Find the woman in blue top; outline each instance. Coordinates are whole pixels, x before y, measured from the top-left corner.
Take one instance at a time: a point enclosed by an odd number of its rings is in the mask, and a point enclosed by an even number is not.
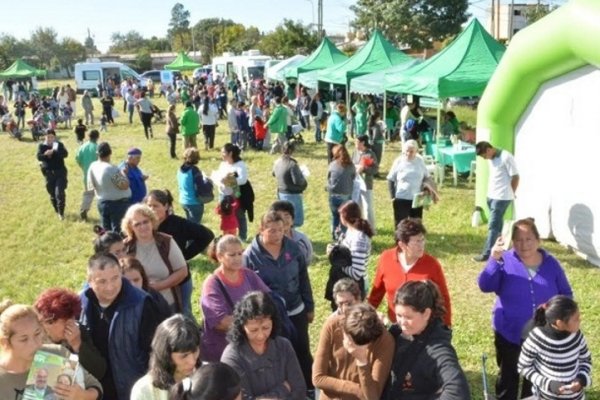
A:
[[[179,201],[183,208],[187,219],[193,222],[200,224],[201,223],[204,210],[204,203],[197,197],[212,192],[212,184],[203,177],[202,173],[197,166],[200,157],[198,149],[194,147],[190,147],[185,150],[183,154],[184,162],[177,173],[177,177],[179,192]]]
[[[327,122],[327,129],[325,137],[325,141],[327,145],[328,164],[333,160],[333,149],[335,145],[341,144],[345,143],[346,127],[345,117],[346,113],[346,105],[342,102],[338,102],[335,108],[332,112]]]
[[[534,314],[534,310],[556,295],[565,295],[572,298],[572,291],[564,271],[557,260],[540,247],[540,237],[533,220],[529,218],[516,221],[512,228],[513,249],[505,250],[508,246],[503,237],[499,237],[494,246],[490,257],[478,280],[479,287],[484,293],[494,292],[497,296],[493,311],[493,319],[492,323],[495,335],[496,358],[499,370],[496,386],[496,399],[516,399],[519,385],[519,375],[517,369],[517,364],[523,341],[527,334],[524,330]],[[525,379],[520,396],[526,397],[531,395],[531,384]]]

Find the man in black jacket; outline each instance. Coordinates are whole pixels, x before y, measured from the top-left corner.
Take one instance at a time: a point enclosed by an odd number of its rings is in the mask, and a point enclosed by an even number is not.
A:
[[[46,131],[44,142],[38,144],[37,158],[46,181],[46,189],[50,197],[51,203],[60,220],[64,220],[64,214],[66,198],[65,191],[67,187],[67,170],[65,166],[64,159],[68,156],[68,152],[62,143],[56,139],[56,133],[51,128]]]

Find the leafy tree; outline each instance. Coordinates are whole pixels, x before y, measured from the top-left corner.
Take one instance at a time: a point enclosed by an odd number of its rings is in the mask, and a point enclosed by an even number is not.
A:
[[[176,3],[171,10],[171,19],[169,23],[169,28],[167,33],[168,37],[172,44],[172,48],[176,51],[185,50],[192,47],[191,36],[189,31],[190,25],[190,12],[186,10],[181,3]]]
[[[26,55],[30,55],[33,53],[28,50],[28,43],[25,41],[19,41],[13,36],[6,34],[0,34],[0,69],[5,69],[9,67],[16,59],[22,57]]]
[[[257,28],[252,26],[247,28],[242,24],[236,24],[225,27],[218,43],[216,47],[216,53],[220,53],[228,51],[236,53],[240,53],[243,51],[248,50],[257,46],[260,40],[260,32]]]
[[[113,33],[111,36],[112,45],[109,48],[109,52],[114,53],[126,53],[137,52],[138,49],[145,47],[146,41],[139,32],[132,30],[125,34],[121,34],[120,32]]]
[[[152,60],[150,52],[147,48],[142,48],[137,52],[136,57],[136,68],[140,71],[146,71],[152,69]]]
[[[56,63],[59,65],[52,65],[52,68],[62,67],[65,68],[68,77],[71,78],[71,70],[74,64],[85,59],[87,50],[84,45],[72,38],[64,38],[58,47],[58,51],[56,54]]]
[[[218,54],[217,48],[225,29],[230,26],[237,25],[231,20],[222,19],[216,18],[200,19],[194,26],[193,31],[196,49],[201,52],[203,63],[209,63],[215,54]]]
[[[277,26],[274,31],[264,36],[260,41],[258,46],[262,53],[277,56],[289,57],[299,53],[310,53],[319,45],[319,38],[308,26],[304,26],[301,22],[295,22],[288,19],[284,19],[283,23]]]
[[[91,36],[87,36],[84,42],[84,46],[87,54],[89,55],[93,55],[97,53],[99,53],[99,51],[96,46],[94,40]]]
[[[38,27],[32,34],[29,42],[31,45],[31,50],[39,59],[45,68],[53,69],[57,66],[51,64],[53,57],[58,56],[59,50],[59,45],[57,39],[57,32],[52,28],[46,28]]]
[[[542,4],[536,5],[531,5],[526,8],[523,12],[523,14],[527,20],[528,25],[529,25],[537,21],[558,8],[557,4],[553,6]]]
[[[457,34],[461,29],[461,25],[468,19],[468,0],[358,0],[356,5],[351,6],[351,10],[355,12],[356,18],[352,25],[368,32],[378,28],[389,39],[399,44],[407,45],[415,49],[422,49],[431,48],[434,41],[443,41],[446,37]]]
[[[166,38],[159,38],[155,36],[152,36],[147,42],[147,47],[149,51],[154,52],[166,52],[171,51],[171,45],[168,39]]]

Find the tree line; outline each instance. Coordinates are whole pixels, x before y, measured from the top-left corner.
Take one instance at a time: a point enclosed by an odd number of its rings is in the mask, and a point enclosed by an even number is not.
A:
[[[166,36],[145,38],[135,30],[113,33],[108,52],[116,54],[136,54],[136,59],[133,68],[140,70],[151,69],[151,53],[173,51],[200,52],[203,63],[209,63],[213,57],[226,51],[237,53],[251,49],[258,49],[264,54],[282,57],[289,57],[295,54],[308,54],[316,48],[320,41],[318,33],[300,21],[285,19],[271,32],[266,33],[253,26],[245,26],[230,19],[216,18],[201,19],[192,25],[189,12],[179,2],[172,7]],[[430,48],[435,41],[446,41],[458,34],[469,16],[467,0],[359,0],[351,8],[356,17],[352,24],[353,28],[364,33],[366,37],[375,29],[381,30],[386,37],[398,46],[407,46],[417,49]],[[51,70],[66,69],[69,73],[74,63],[99,53],[92,37],[88,36],[83,42],[67,37],[59,41],[57,32],[52,27],[37,27],[29,39],[19,40],[9,34],[0,34],[0,69],[5,69],[17,58],[24,57],[34,66]],[[536,13],[545,14],[554,10],[537,8]],[[535,19],[541,16],[536,14]]]

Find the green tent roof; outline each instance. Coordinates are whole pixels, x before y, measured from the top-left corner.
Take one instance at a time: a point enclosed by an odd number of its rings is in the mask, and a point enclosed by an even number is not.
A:
[[[350,92],[365,94],[383,94],[385,91],[385,86],[391,77],[395,76],[398,72],[406,70],[420,63],[422,61],[418,59],[413,59],[406,62],[375,72],[352,79],[350,85]]]
[[[171,70],[176,70],[180,71],[187,70],[192,70],[203,65],[195,62],[188,56],[184,52],[180,52],[176,58],[172,63],[165,65],[164,69]]]
[[[327,82],[341,85],[345,85],[353,78],[363,75],[381,70],[413,59],[394,47],[380,32],[376,30],[368,42],[357,52],[349,59],[343,63],[326,69],[319,72],[319,81]]]
[[[311,71],[327,68],[340,63],[348,59],[348,57],[342,52],[326,37],[325,37],[317,49],[307,58],[300,64],[294,67],[287,69],[285,73],[285,78],[299,78],[299,74]]]
[[[496,41],[481,25],[477,20],[473,19],[463,32],[449,45],[439,53],[423,63],[402,72],[391,78],[386,86],[386,90],[394,92],[407,93],[436,98],[475,96],[481,95],[506,49],[503,45]]]
[[[37,69],[28,64],[24,61],[18,58],[11,66],[4,71],[0,73],[0,79],[16,78],[20,78],[38,76],[42,76],[46,75],[46,70]]]

